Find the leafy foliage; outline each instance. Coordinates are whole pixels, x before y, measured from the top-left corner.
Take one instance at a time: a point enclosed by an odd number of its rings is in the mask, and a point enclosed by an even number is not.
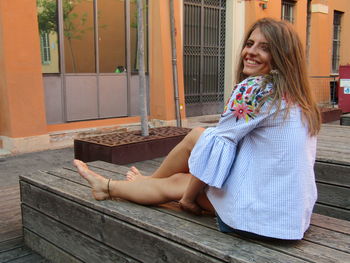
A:
[[[93,0],[64,0],[63,3],[64,34],[68,39],[81,39],[84,33],[88,30],[92,30],[92,27],[86,27],[86,24],[88,16],[87,12],[80,14],[73,12],[76,6],[81,3],[85,2],[89,2]],[[57,25],[58,25],[57,9],[57,5],[56,0],[37,0],[39,32],[42,33],[49,33],[58,31]]]

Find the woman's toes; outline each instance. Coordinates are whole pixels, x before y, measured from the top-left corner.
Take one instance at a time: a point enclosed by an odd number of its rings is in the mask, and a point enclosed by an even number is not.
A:
[[[131,166],[131,171],[136,174],[141,175],[141,174],[137,168],[133,166],[132,168]]]

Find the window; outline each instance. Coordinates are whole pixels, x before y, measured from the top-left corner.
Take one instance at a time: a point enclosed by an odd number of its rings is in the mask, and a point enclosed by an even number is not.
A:
[[[40,40],[42,67],[42,73],[60,73],[59,64],[58,36],[57,31],[57,5],[56,0],[36,0],[37,5],[38,23],[38,27],[40,36]]]
[[[51,64],[51,58],[50,45],[50,41],[49,34],[47,33],[43,33],[40,35],[41,53],[41,57],[42,63],[43,65],[47,65]]]
[[[282,4],[281,19],[287,21],[291,23],[294,23],[294,18],[295,14],[294,13],[295,1],[289,0],[282,0]]]
[[[41,52],[43,64],[43,73],[48,73],[59,72],[59,62],[61,58],[66,73],[124,73],[127,69],[127,60],[130,59],[130,71],[134,73],[138,73],[137,56],[137,45],[138,41],[137,32],[137,6],[135,0],[37,0],[39,28],[41,36]],[[147,71],[147,62],[148,58],[147,49],[147,42],[148,38],[147,33],[147,1],[144,0],[144,44],[146,61],[145,66]],[[63,39],[64,52],[59,58],[58,21],[62,19]],[[62,18],[58,18],[58,6],[62,6]]]
[[[343,13],[338,11],[334,11],[333,28],[333,40],[332,59],[332,73],[338,73],[339,71],[339,61],[340,41],[341,21],[341,17]]]

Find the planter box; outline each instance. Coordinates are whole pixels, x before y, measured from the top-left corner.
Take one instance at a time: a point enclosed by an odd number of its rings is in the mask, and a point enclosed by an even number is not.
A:
[[[150,135],[145,137],[141,135],[141,131],[135,131],[119,133],[115,133],[74,140],[74,146],[75,158],[87,162],[99,160],[117,164],[124,164],[147,160],[165,156],[182,140],[191,129],[174,127],[158,127],[149,130]]]
[[[340,120],[340,117],[342,113],[341,109],[335,108],[321,108],[322,123],[326,123]]]

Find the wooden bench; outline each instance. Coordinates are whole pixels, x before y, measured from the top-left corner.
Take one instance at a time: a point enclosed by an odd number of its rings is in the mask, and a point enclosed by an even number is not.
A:
[[[314,212],[329,216],[334,217],[345,220],[350,220],[350,165],[345,163],[340,164],[334,162],[330,162],[326,160],[322,161],[320,160],[315,163],[315,169],[316,180],[318,192],[318,199],[315,207]]]
[[[43,171],[20,177],[24,240],[26,245],[53,262],[241,262],[257,262],[261,263],[286,262],[311,262],[324,263],[337,262],[341,263],[350,262],[350,222],[316,214],[313,215],[312,224],[302,241],[286,242],[263,242],[245,239],[235,235],[224,234],[217,230],[214,217],[208,216],[197,217],[180,211],[175,203],[154,207],[142,206],[121,200],[115,201],[96,201],[92,198],[91,191],[87,183],[75,171],[72,166],[51,171]],[[99,161],[90,163],[90,167],[97,172],[107,177],[115,179],[123,179],[128,168]],[[159,164],[157,160],[142,162],[139,167],[146,171],[151,172]]]
[[[317,149],[317,156],[315,166],[315,172],[318,191],[318,201],[314,211],[329,216],[336,217],[340,219],[350,220],[350,149],[349,145],[350,141],[350,127],[348,126],[330,125],[324,124],[318,136]]]
[[[340,119],[340,125],[350,126],[350,114],[345,114],[341,116]]]

